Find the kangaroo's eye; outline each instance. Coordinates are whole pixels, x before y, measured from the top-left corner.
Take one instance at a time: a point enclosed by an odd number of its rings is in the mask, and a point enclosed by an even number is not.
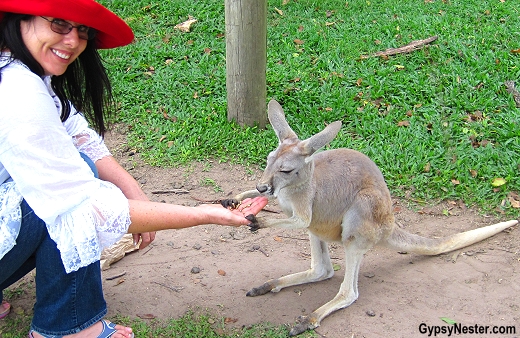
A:
[[[280,170],[280,172],[285,174],[289,174],[294,171],[292,170]]]

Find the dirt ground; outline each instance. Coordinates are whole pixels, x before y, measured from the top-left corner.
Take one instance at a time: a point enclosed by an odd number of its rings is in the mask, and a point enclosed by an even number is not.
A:
[[[278,324],[293,324],[298,316],[311,312],[334,297],[343,279],[344,271],[343,248],[337,244],[330,244],[332,260],[340,268],[330,280],[312,284],[290,287],[279,292],[257,297],[245,297],[246,292],[270,279],[307,269],[311,265],[307,233],[296,230],[264,229],[252,234],[247,227],[237,228],[213,225],[206,225],[187,229],[162,231],[152,245],[141,251],[132,253],[103,272],[105,293],[111,315],[164,319],[181,316],[189,310],[208,310],[215,315],[226,319],[227,327],[238,327],[263,322]],[[352,337],[379,337],[396,338],[429,336],[420,330],[422,322],[428,326],[448,326],[440,317],[446,317],[464,325],[515,326],[517,334],[485,335],[463,335],[471,337],[520,337],[520,230],[515,226],[487,240],[456,252],[432,257],[398,253],[384,248],[374,248],[367,253],[361,267],[359,283],[359,299],[349,307],[330,314],[315,331],[319,337],[337,338]],[[120,127],[110,133],[106,140],[115,157],[139,181],[151,200],[195,206],[203,201],[215,201],[254,187],[262,172],[230,164],[208,163],[194,164],[188,168],[158,168],[143,164],[138,155],[125,144],[124,128]],[[445,202],[434,206],[411,210],[404,201],[395,199],[394,207],[398,223],[410,232],[433,237],[439,237],[497,222],[496,218],[483,216],[457,202]],[[32,299],[29,295],[15,300],[12,305],[30,312]],[[275,203],[270,203],[262,213],[268,217],[284,217]]]

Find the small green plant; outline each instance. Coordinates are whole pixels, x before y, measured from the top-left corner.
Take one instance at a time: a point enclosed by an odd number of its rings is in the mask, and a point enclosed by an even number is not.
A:
[[[200,185],[203,186],[211,186],[216,193],[224,191],[223,190],[213,179],[209,178],[205,178],[201,180]]]

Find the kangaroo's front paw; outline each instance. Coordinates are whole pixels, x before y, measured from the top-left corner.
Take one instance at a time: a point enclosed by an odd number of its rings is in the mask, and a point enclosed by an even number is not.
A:
[[[240,206],[240,201],[239,201],[235,199],[225,199],[220,201],[220,204],[224,207],[228,209],[233,209],[231,210],[238,208],[239,204]]]
[[[248,224],[249,227],[252,232],[259,230],[257,229],[260,229],[260,224],[254,214],[251,214],[244,217],[252,223]]]

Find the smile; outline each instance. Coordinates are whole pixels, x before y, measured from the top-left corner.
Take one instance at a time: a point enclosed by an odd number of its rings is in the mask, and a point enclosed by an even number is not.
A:
[[[52,49],[52,52],[59,57],[63,59],[67,60],[72,56],[69,54],[62,53],[54,49]]]

